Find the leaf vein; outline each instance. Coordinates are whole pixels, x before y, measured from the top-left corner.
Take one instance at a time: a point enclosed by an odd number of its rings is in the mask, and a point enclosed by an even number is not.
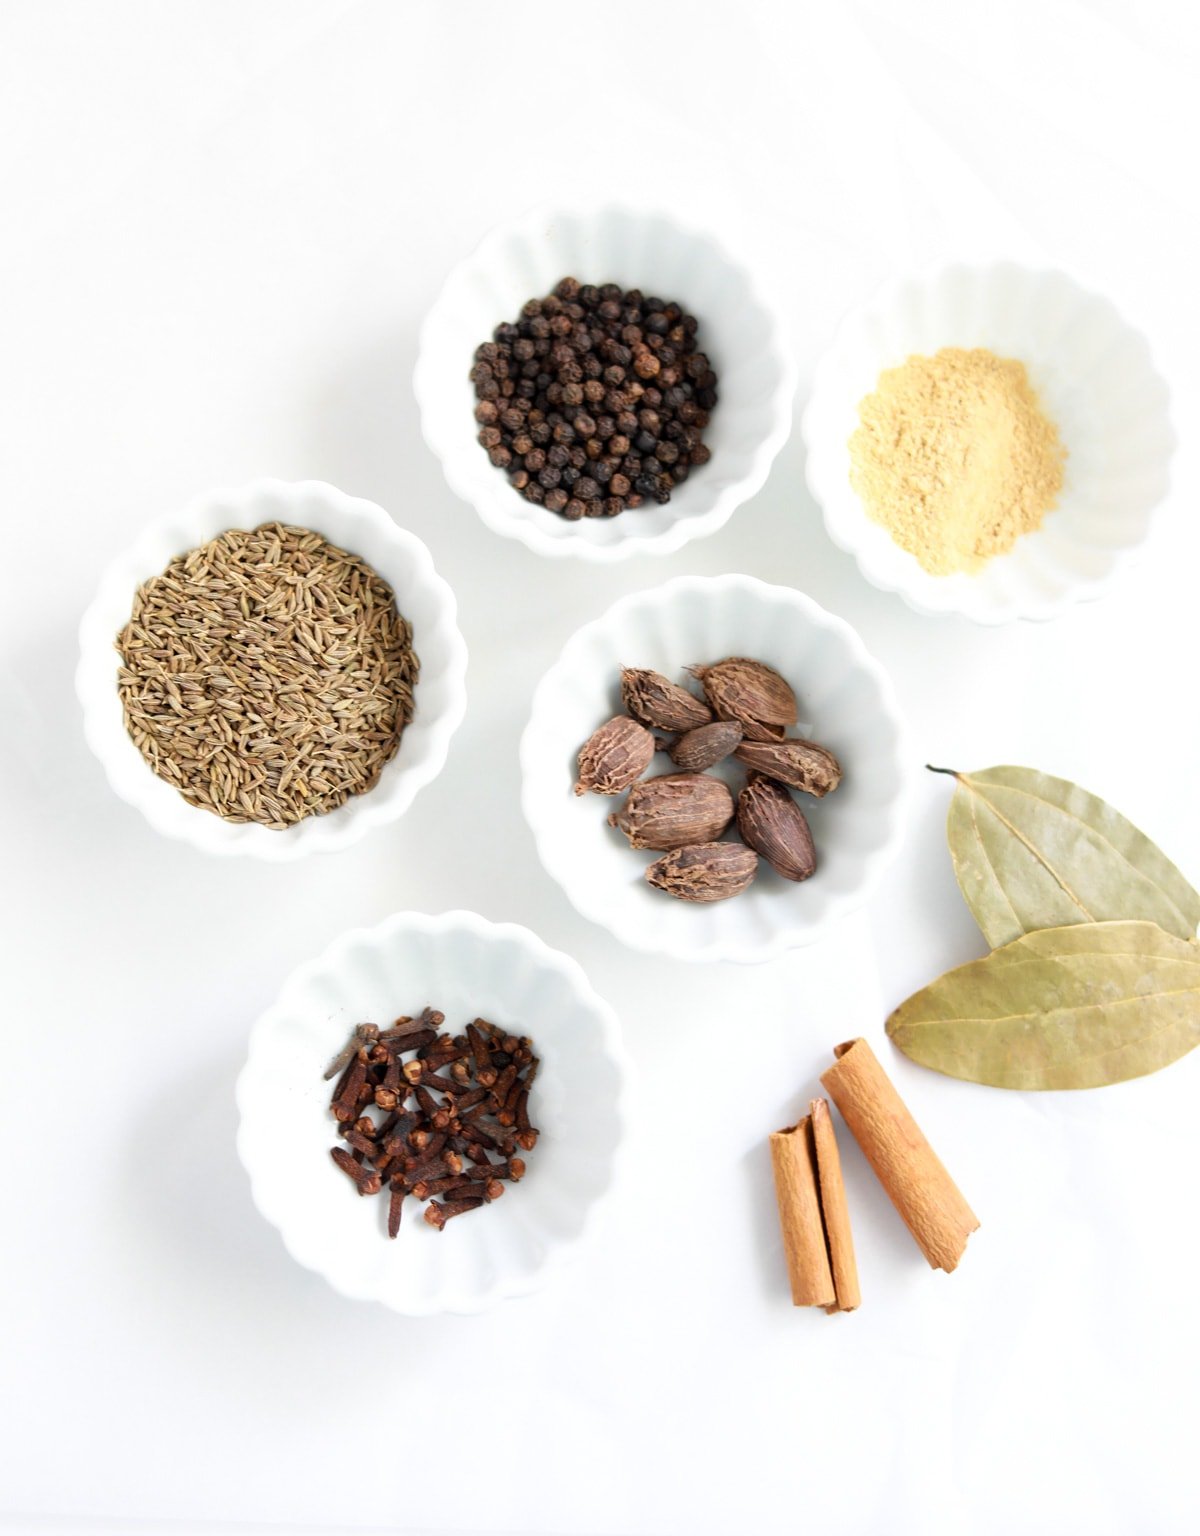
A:
[[[1148,873],[1136,864],[1094,824],[1085,820],[1074,812],[1030,790],[1015,784],[1000,784],[995,786],[1030,799],[1041,805],[1048,806],[1078,826],[1091,833],[1102,843],[1135,875],[1149,882],[1165,899],[1185,927],[1191,927],[1188,917],[1158,879]],[[1128,823],[1149,846],[1151,852],[1162,858],[1168,864],[1172,864],[1165,854],[1132,823]],[[1065,883],[1059,880],[1067,894],[1076,899]],[[1046,863],[1047,870],[1058,879],[1056,872]],[[999,813],[989,800],[989,806],[999,817]],[[1172,865],[1186,882],[1185,877]]]
[[[987,804],[990,811],[1001,823],[1027,850],[1055,881],[1067,896],[1084,915],[1086,920],[1090,922],[1097,920],[1061,875],[1048,861],[1036,846],[989,800]]]

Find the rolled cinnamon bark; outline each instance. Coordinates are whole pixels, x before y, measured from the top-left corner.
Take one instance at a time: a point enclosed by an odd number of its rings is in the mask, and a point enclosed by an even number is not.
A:
[[[853,1311],[860,1305],[861,1299],[855,1255],[835,1133],[827,1102],[818,1098],[809,1105],[821,1211],[836,1299],[826,1311]]]
[[[769,1140],[778,1206],[793,1303],[797,1306],[829,1306],[837,1301],[828,1256],[820,1206],[810,1118],[806,1117],[795,1125],[770,1135]]]
[[[835,1065],[822,1074],[821,1080],[931,1267],[953,1272],[961,1259],[969,1236],[981,1224],[911,1116],[865,1039],[859,1038],[834,1047]]]

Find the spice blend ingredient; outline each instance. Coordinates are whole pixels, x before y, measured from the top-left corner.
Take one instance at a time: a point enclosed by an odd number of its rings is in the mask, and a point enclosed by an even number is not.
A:
[[[470,376],[477,399],[478,440],[492,462],[525,499],[572,520],[620,514],[649,500],[661,504],[711,455],[702,438],[717,400],[717,376],[697,343],[698,321],[676,303],[610,284],[596,286],[566,276],[546,297],[529,299],[515,322],[497,325],[491,340],[477,347]]]
[[[734,804],[728,786],[720,779],[699,772],[680,772],[643,780],[632,787],[623,807],[609,816],[609,824],[623,832],[633,848],[665,851],[718,840],[734,818]]]
[[[960,1262],[971,1234],[979,1228],[980,1222],[926,1139],[865,1039],[859,1038],[834,1047],[835,1064],[821,1075],[821,1082],[833,1100],[885,1190],[931,1267],[952,1272]]]
[[[428,1007],[418,1017],[399,1017],[389,1029],[360,1023],[326,1070],[325,1078],[339,1077],[329,1106],[345,1145],[331,1148],[331,1160],[354,1184],[360,1196],[388,1192],[387,1232],[390,1239],[398,1236],[406,1198],[427,1201],[423,1220],[440,1231],[448,1220],[501,1198],[505,1183],[522,1179],[526,1164],[516,1151],[532,1152],[540,1135],[529,1119],[529,1096],[539,1065],[529,1037],[512,1035],[485,1020],[476,1018],[460,1036],[440,1032],[445,1016]]]
[[[149,766],[191,804],[237,823],[254,822],[276,830],[331,810],[374,786],[412,716],[419,667],[409,623],[398,613],[392,589],[366,562],[304,529],[270,522],[248,531],[234,529],[172,560],[164,572],[139,587],[130,619],[115,640],[121,659],[117,683],[127,730]]]
[[[702,772],[730,755],[741,743],[743,736],[742,727],[735,721],[721,720],[697,727],[681,735],[669,749],[669,756],[678,767],[689,772]]]
[[[724,900],[743,892],[758,874],[759,854],[783,878],[798,883],[815,873],[816,857],[808,822],[788,791],[795,788],[819,798],[837,788],[843,772],[833,753],[813,742],[785,736],[798,719],[798,704],[792,687],[775,669],[751,657],[729,657],[713,664],[687,668],[704,690],[705,700],[654,670],[622,668],[621,697],[630,712],[601,724],[579,751],[576,793],[628,794],[622,806],[608,817],[608,825],[624,833],[631,847],[664,853],[644,871],[648,884],[683,901],[705,903]],[[704,771],[731,757],[751,770],[736,802],[725,780]],[[665,748],[679,771],[642,780],[657,750]],[[720,841],[730,825],[741,842]],[[656,739],[654,730],[676,733],[674,741]]]
[[[823,1306],[827,1313],[856,1310],[861,1300],[854,1249],[836,1139],[826,1100],[818,1099],[810,1102],[810,1113],[793,1126],[771,1134],[769,1143],[781,1229],[794,1306]]]
[[[1065,451],[1054,423],[1044,414],[1022,362],[979,349],[944,348],[932,356],[911,355],[903,365],[882,372],[875,390],[859,406],[860,423],[850,439],[851,483],[869,516],[934,576],[974,571],[995,556],[1008,552],[1022,535],[1037,528],[1062,491]]]
[[[733,657],[708,666],[700,666],[689,669],[701,683],[707,698],[719,718],[739,722],[747,739],[754,741],[781,739],[787,726],[795,724],[798,718],[798,707],[793,689],[776,671],[765,664],[749,658]]]
[[[744,891],[754,881],[758,864],[757,854],[743,844],[730,842],[709,842],[682,847],[669,852],[649,866],[646,875],[648,883],[679,899],[700,903],[708,903],[727,899]]]
[[[655,739],[648,729],[626,716],[615,716],[597,729],[580,750],[578,757],[578,776],[574,791],[577,796],[590,792],[606,795],[619,794],[637,780],[650,764],[656,750]]]
[[[663,731],[685,733],[710,723],[714,718],[711,708],[687,689],[653,670],[624,668],[621,675],[621,696],[628,712],[646,726]]]
[[[944,974],[900,1005],[886,1021],[889,1037],[910,1059],[947,1075],[1006,1089],[1071,1090],[1106,1086],[1158,1071],[1200,1045],[1200,894],[1149,838],[1105,801],[1068,781],[1024,767],[1007,765],[952,775],[956,780],[946,832],[961,893],[993,952]]]
[[[752,774],[738,797],[736,810],[738,831],[743,841],[769,863],[782,878],[797,882],[810,878],[816,871],[816,856],[810,829],[802,811],[784,786],[759,774]]]
[[[990,947],[996,948],[1032,931],[1078,923],[1124,919],[1143,919],[1184,940],[1194,940],[1200,920],[1200,895],[1156,844],[1108,803],[1075,783],[1022,766],[1002,765],[966,773],[930,767],[931,772],[952,774],[956,783],[947,818],[947,835],[959,888]]]

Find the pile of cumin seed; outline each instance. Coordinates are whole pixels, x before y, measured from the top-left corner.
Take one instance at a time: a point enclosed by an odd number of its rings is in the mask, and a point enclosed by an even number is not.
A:
[[[412,648],[412,628],[398,612],[392,589],[367,563],[307,529],[271,522],[248,531],[233,529],[172,560],[164,572],[139,587],[130,619],[115,640],[121,659],[118,684],[126,728],[150,767],[192,804],[229,820],[282,830],[312,815],[324,814],[373,787],[412,717],[419,662]]]

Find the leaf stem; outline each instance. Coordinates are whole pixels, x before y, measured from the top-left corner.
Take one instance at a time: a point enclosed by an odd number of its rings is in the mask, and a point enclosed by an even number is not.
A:
[[[927,770],[934,773],[950,775],[957,779],[961,776],[957,770],[935,766],[931,764],[925,764]]]

